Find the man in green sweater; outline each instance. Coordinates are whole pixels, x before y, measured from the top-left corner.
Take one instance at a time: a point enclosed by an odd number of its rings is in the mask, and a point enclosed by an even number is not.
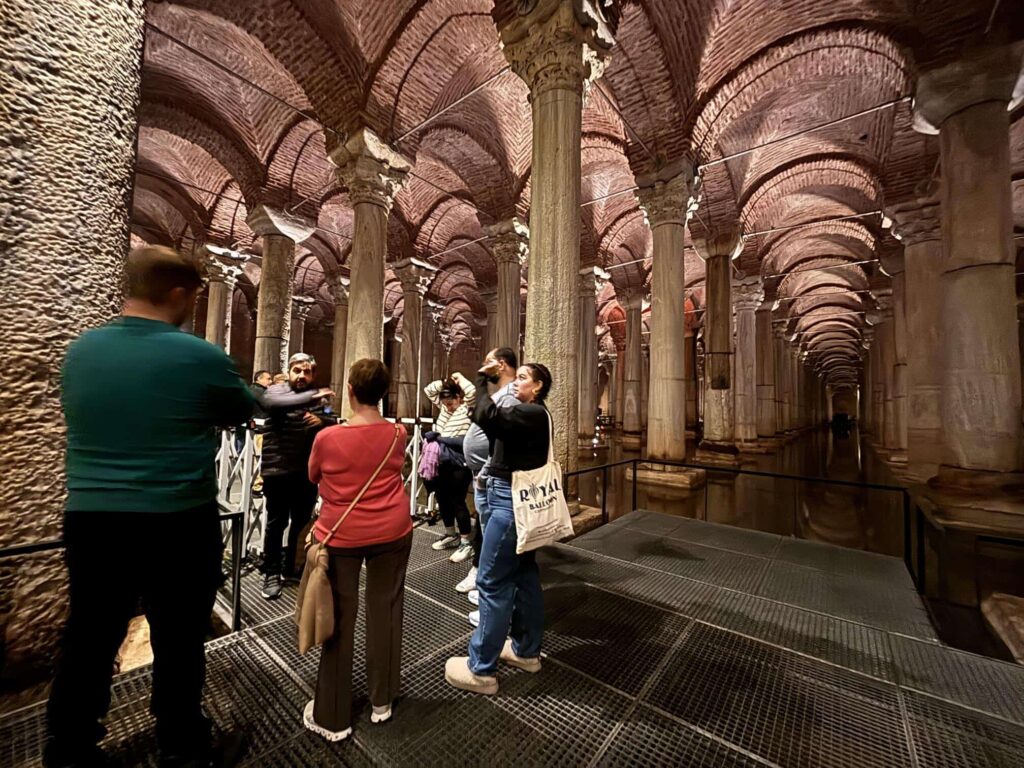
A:
[[[122,316],[84,334],[70,346],[62,370],[62,400],[67,426],[67,500],[64,529],[70,584],[70,609],[48,711],[50,734],[45,757],[47,766],[91,765],[103,762],[97,743],[105,733],[100,721],[108,710],[114,657],[141,598],[150,626],[154,658],[151,709],[155,716],[161,765],[215,765],[210,726],[199,705],[205,674],[204,643],[221,574],[222,553],[214,462],[218,441],[216,428],[243,424],[251,414],[254,400],[231,359],[219,348],[178,328],[192,313],[203,278],[194,263],[168,248],[141,248],[130,253],[126,266],[127,295]]]

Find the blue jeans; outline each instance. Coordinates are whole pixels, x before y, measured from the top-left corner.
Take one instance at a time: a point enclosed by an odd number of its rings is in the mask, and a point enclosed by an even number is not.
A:
[[[535,552],[516,554],[517,535],[512,504],[511,483],[502,479],[490,477],[487,481],[487,498],[486,513],[480,518],[483,525],[483,543],[477,580],[479,595],[480,623],[469,641],[469,668],[477,675],[493,675],[506,638],[511,636],[514,653],[522,658],[534,658],[540,655],[544,620],[542,591]]]

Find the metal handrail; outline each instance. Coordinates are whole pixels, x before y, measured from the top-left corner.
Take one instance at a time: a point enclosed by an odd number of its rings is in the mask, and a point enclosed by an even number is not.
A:
[[[241,581],[243,526],[245,514],[241,511],[233,509],[222,500],[218,500],[218,507],[221,512],[219,519],[221,523],[230,523],[232,548],[231,563],[232,603],[231,610],[231,632],[238,632],[241,628]],[[33,543],[17,545],[0,548],[0,560],[27,556],[39,553],[64,549],[66,545],[64,539],[52,539]]]
[[[880,483],[858,482],[824,477],[781,473],[670,460],[630,458],[575,470],[563,474],[563,487],[568,488],[568,479],[594,473],[601,472],[601,516],[603,525],[609,523],[609,515],[607,506],[609,470],[628,465],[632,467],[631,500],[632,509],[636,511],[638,503],[636,473],[640,464],[699,469],[710,471],[822,484],[899,493],[901,498],[903,519],[903,559],[919,593],[924,591],[926,571],[926,549],[924,545],[924,516],[918,504],[913,504],[909,491],[906,487]],[[705,511],[707,508],[707,488],[705,484]],[[913,544],[916,532],[916,558]],[[916,531],[912,519],[916,512]]]

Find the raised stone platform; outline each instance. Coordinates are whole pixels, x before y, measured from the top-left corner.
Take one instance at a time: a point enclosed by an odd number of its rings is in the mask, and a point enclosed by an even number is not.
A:
[[[248,764],[272,766],[412,765],[659,766],[855,766],[1024,765],[1024,669],[949,649],[938,642],[900,560],[654,513],[635,512],[567,544],[542,551],[546,622],[544,670],[536,676],[501,667],[499,695],[487,698],[454,691],[443,682],[443,660],[464,651],[471,630],[464,616],[471,606],[452,587],[468,568],[429,548],[435,533],[417,530],[407,580],[402,696],[391,723],[370,726],[364,673],[365,639],[362,610],[358,618],[354,683],[360,702],[353,738],[332,746],[301,728],[300,710],[312,694],[318,661],[316,652],[298,657],[290,615],[294,587],[279,602],[265,603],[255,593],[257,574],[245,576],[245,630],[209,644],[206,706],[219,725],[247,729],[252,741]],[[105,746],[125,765],[153,765],[153,721],[148,712],[149,668],[116,679]],[[0,765],[38,765],[44,732],[41,703],[0,719]]]

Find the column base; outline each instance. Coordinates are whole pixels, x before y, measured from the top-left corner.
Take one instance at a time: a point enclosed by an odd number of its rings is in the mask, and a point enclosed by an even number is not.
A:
[[[767,444],[760,439],[752,441],[743,441],[737,443],[737,447],[740,453],[747,454],[768,454],[775,451],[777,447]]]
[[[624,448],[630,450],[639,450],[642,445],[642,433],[623,433],[620,437],[620,445]]]
[[[1024,493],[1024,472],[998,472],[966,469],[944,465],[940,465],[936,476],[927,481],[929,486],[938,490],[960,491],[978,494],[984,494],[993,492],[1004,493]]]
[[[702,469],[669,466],[642,462],[637,465],[635,476],[631,466],[626,472],[627,479],[646,485],[689,489],[701,487],[706,483],[706,471]]]
[[[572,516],[572,521],[574,532],[573,538],[580,536],[599,527],[603,524],[602,514],[600,508],[579,504],[577,513]]]
[[[737,446],[732,443],[719,443],[704,441],[698,447],[695,458],[697,463],[718,465],[729,467],[736,467],[740,465]]]

